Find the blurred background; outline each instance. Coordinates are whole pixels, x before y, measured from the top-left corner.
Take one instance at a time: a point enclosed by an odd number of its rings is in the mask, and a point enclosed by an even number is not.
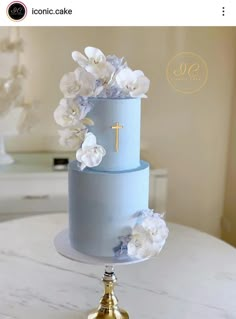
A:
[[[168,186],[165,206],[168,220],[196,228],[223,239],[236,246],[236,98],[235,94],[236,78],[236,28],[218,27],[56,27],[13,28],[0,28],[0,39],[21,37],[25,46],[17,53],[0,53],[0,61],[1,69],[15,63],[24,65],[28,72],[23,85],[25,104],[36,103],[34,107],[35,114],[28,121],[33,121],[32,129],[5,134],[4,131],[14,131],[16,110],[6,118],[0,117],[0,134],[7,135],[5,139],[7,151],[16,154],[16,158],[27,161],[27,154],[31,154],[30,161],[41,164],[44,160],[43,154],[65,154],[66,150],[59,145],[56,125],[53,118],[53,113],[62,95],[59,89],[59,82],[63,74],[75,69],[76,65],[71,58],[71,52],[75,50],[82,52],[86,46],[98,47],[106,54],[115,54],[120,57],[124,56],[132,69],[141,69],[152,80],[147,99],[143,100],[142,107],[141,157],[151,163],[151,168],[161,176],[168,177]],[[206,63],[208,74],[204,86],[197,91],[187,94],[174,88],[168,79],[168,66],[175,56],[182,52],[190,52],[202,58]],[[10,202],[17,206],[19,202],[14,202],[13,191],[18,195],[24,184],[18,172],[27,171],[23,166],[16,168],[13,163],[11,167],[0,169],[0,188],[1,196],[0,213],[8,213]],[[40,204],[46,193],[24,194],[23,199],[36,199]],[[62,193],[64,188],[60,186],[64,181],[57,175],[51,186]],[[36,206],[31,200],[28,211]],[[50,184],[50,176],[47,174],[47,184]],[[7,122],[8,128],[3,129]],[[12,56],[9,60],[6,55]]]

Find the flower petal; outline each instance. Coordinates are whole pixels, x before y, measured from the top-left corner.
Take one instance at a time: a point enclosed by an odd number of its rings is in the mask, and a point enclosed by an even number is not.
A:
[[[87,113],[88,113],[92,110],[93,106],[88,100],[84,100],[79,96],[76,100],[75,98],[75,103],[79,106],[80,112],[80,120],[84,119],[86,117]]]
[[[103,90],[105,88],[102,86],[100,86],[96,88],[94,92],[94,97],[98,96]]]
[[[86,167],[87,166],[83,163],[81,163],[80,168],[81,171],[83,171]]]
[[[101,145],[97,145],[97,150],[102,154],[100,155],[105,156],[106,155],[106,151]]]
[[[77,83],[79,87],[79,94],[82,96],[92,96],[95,89],[96,84],[96,80],[94,76],[85,70],[80,68],[77,68],[74,72]]]
[[[72,54],[72,59],[76,62],[82,67],[85,67],[88,63],[88,59],[81,53],[77,51],[73,51]]]
[[[94,149],[90,149],[88,152],[84,152],[84,153],[81,158],[81,162],[86,163],[84,164],[88,167],[92,167],[97,166],[101,163],[102,159],[102,154],[99,152],[98,152],[97,148],[92,148]]]
[[[89,132],[85,135],[85,139],[83,144],[82,147],[83,150],[93,147],[96,145],[96,137],[93,133]]]
[[[72,99],[67,98],[66,100],[65,98],[60,100],[59,106],[55,109],[54,114],[54,118],[57,124],[63,127],[77,126],[80,122],[80,107],[75,103],[77,102]]]
[[[80,87],[79,82],[78,84],[76,80],[75,73],[73,72],[69,72],[62,77],[60,81],[60,89],[64,95],[64,96],[69,98],[73,98],[78,94],[80,90]]]
[[[124,87],[125,86],[127,82],[131,82],[135,80],[136,79],[134,75],[133,76],[133,71],[129,68],[128,67],[123,69],[117,73],[116,78],[117,83],[120,87]]]
[[[84,51],[86,55],[89,59],[93,59],[98,62],[105,62],[106,60],[106,58],[102,51],[100,49],[93,47],[86,47]]]
[[[134,70],[133,73],[134,74],[136,78],[141,76],[145,76],[144,75],[143,71],[139,70]]]
[[[75,129],[67,128],[63,130],[59,130],[58,132],[60,136],[59,143],[64,146],[66,146],[73,149],[77,148],[77,149],[81,147],[81,143],[82,144],[84,139],[85,131],[84,129]]]
[[[136,88],[129,94],[133,97],[140,97],[144,95],[149,89],[150,81],[146,76],[141,76],[136,80],[135,85]]]
[[[76,153],[76,159],[80,162],[81,162],[81,158],[83,154],[83,153],[82,149],[78,149]]]
[[[85,117],[84,119],[83,117],[82,123],[87,126],[93,126],[94,124],[93,120],[87,117]]]
[[[99,66],[99,64],[91,64],[93,63],[89,64],[86,67],[86,71],[90,74],[91,74],[98,80],[99,80],[101,72]]]

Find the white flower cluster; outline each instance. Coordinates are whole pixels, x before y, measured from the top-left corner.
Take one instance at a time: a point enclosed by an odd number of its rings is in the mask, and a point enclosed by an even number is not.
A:
[[[153,256],[159,253],[163,247],[165,243],[168,236],[169,231],[164,220],[162,214],[154,213],[153,210],[147,209],[140,213],[136,224],[132,231],[131,238],[127,246],[127,253],[130,257],[141,258],[145,258]]]
[[[16,51],[21,52],[23,52],[24,46],[24,44],[23,39],[20,38],[13,41],[8,38],[3,38],[0,42],[0,51],[3,52],[7,52],[7,53]]]
[[[18,102],[19,97],[22,91],[22,83],[21,79],[17,78],[11,78],[11,77],[7,79],[0,78],[0,112],[1,116],[6,114],[9,110],[13,106],[14,102]]]
[[[63,84],[61,88],[67,91],[70,80],[69,77],[73,80],[76,79],[75,89],[82,90],[84,94],[79,94],[85,96],[94,96],[107,98],[109,97],[113,98],[126,97],[146,97],[145,93],[148,91],[150,82],[143,72],[139,70],[134,71],[129,68],[123,58],[119,58],[115,56],[105,56],[101,50],[91,47],[85,47],[85,55],[84,55],[77,51],[72,52],[72,57],[79,66],[80,67],[73,72],[77,75],[72,76],[71,73],[65,75]],[[82,89],[80,80],[84,81]]]
[[[148,78],[139,69],[134,71],[129,68],[123,58],[119,58],[113,55],[105,56],[101,50],[93,47],[85,47],[85,56],[77,51],[72,52],[72,59],[80,65],[75,70],[64,75],[60,82],[60,88],[64,96],[60,102],[54,113],[54,118],[57,124],[63,127],[59,132],[61,144],[67,146],[78,149],[76,156],[81,168],[98,166],[106,152],[102,146],[96,144],[96,138],[93,134],[88,132],[88,127],[94,124],[92,120],[86,116],[93,106],[89,98],[139,98],[146,97],[145,93],[148,91],[150,82]]]
[[[16,63],[12,66],[8,77],[0,77],[0,118],[4,121],[6,116],[11,113],[15,109],[21,110],[17,120],[18,121],[14,121],[16,126],[15,131],[19,133],[23,133],[27,132],[32,129],[34,125],[38,124],[38,118],[37,114],[38,104],[35,100],[30,102],[25,100],[24,92],[25,86],[25,80],[27,76],[27,68],[23,65],[19,64],[20,57],[20,53],[24,51],[24,40],[17,35],[14,40],[10,38],[14,35],[14,30],[9,32],[9,36],[0,40],[1,63],[3,66],[5,62],[4,59],[12,55],[16,58]],[[2,134],[5,134],[4,130],[5,129],[1,130]]]
[[[10,111],[14,108],[18,107],[22,108],[25,117],[28,111],[32,109],[32,105],[28,103],[25,103],[24,98],[24,88],[25,80],[27,73],[26,69],[23,65],[19,66],[16,65],[12,67],[11,72],[8,78],[0,78],[0,116],[3,117]],[[20,125],[18,127],[20,130]]]

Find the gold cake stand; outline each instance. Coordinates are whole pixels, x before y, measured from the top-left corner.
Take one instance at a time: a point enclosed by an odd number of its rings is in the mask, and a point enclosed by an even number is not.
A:
[[[104,284],[104,294],[100,301],[100,303],[97,309],[92,312],[88,315],[88,319],[128,319],[129,317],[128,313],[124,310],[119,308],[118,304],[118,300],[114,293],[114,286],[117,280],[114,271],[114,267],[110,265],[106,265],[105,268],[105,272],[103,277],[102,280]]]
[[[104,285],[104,293],[100,300],[100,303],[97,309],[93,310],[88,316],[88,319],[128,319],[129,317],[128,313],[124,309],[119,308],[118,304],[118,300],[114,292],[114,288],[117,281],[114,271],[114,265],[124,265],[137,263],[145,261],[150,258],[141,259],[126,257],[122,258],[97,257],[93,257],[85,255],[77,251],[71,247],[68,234],[68,230],[66,229],[59,233],[56,237],[54,243],[56,249],[58,253],[65,257],[78,262],[87,264],[98,265],[105,265],[105,271],[103,276],[102,281]]]

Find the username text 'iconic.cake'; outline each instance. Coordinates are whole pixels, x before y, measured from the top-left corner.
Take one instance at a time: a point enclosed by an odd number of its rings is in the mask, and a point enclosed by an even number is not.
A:
[[[69,164],[69,233],[71,246],[80,252],[92,256],[121,258],[127,256],[138,258],[145,258],[160,252],[168,235],[168,230],[161,214],[155,213],[148,208],[149,184],[149,163],[140,160],[140,132],[141,110],[141,98],[145,97],[149,87],[149,81],[142,71],[132,71],[124,60],[113,55],[107,57],[98,49],[91,47],[87,47],[84,55],[76,51],[72,53],[72,57],[79,65],[76,70],[63,76],[60,83],[60,88],[64,96],[54,113],[55,122],[64,128],[59,131],[61,144],[77,149],[76,159]]]

